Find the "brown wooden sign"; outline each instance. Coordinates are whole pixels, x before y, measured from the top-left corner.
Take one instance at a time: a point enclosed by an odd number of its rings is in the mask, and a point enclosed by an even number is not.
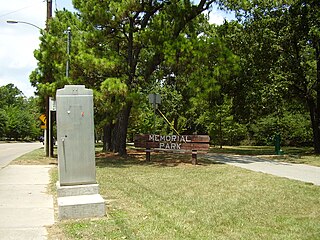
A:
[[[145,148],[147,153],[147,160],[151,159],[150,158],[150,153],[151,149],[161,151],[182,151],[180,152],[187,151],[192,152],[193,158],[193,163],[196,162],[197,151],[208,151],[210,138],[208,135],[168,135],[146,134],[143,135],[136,135],[134,141],[134,146],[138,148]]]

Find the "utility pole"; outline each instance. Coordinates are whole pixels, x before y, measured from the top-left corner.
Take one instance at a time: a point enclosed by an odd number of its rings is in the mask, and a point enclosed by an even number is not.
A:
[[[49,123],[51,126],[51,121],[47,121],[46,132],[46,137],[45,141],[46,145],[45,147],[46,151],[46,156],[50,158],[53,152],[52,139],[52,132],[49,133],[49,130],[52,131],[52,126],[49,127]],[[47,0],[47,7],[46,26],[46,30],[48,33],[49,29],[49,21],[52,17],[52,0]],[[49,108],[49,98],[48,94],[46,94],[45,99],[46,116],[48,120],[49,118],[49,114],[51,114],[51,112]],[[49,72],[45,73],[46,81],[46,82],[50,82],[51,78],[51,74],[52,73]]]
[[[47,0],[47,14],[46,25],[48,31],[48,22],[52,17],[52,0]]]
[[[66,76],[68,79],[69,75],[69,59],[70,53],[71,37],[71,29],[69,26],[66,32],[67,34],[67,55],[66,70]]]

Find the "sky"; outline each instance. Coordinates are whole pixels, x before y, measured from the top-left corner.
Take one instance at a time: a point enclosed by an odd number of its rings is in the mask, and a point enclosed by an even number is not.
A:
[[[12,83],[27,97],[34,96],[35,89],[31,85],[29,78],[30,73],[36,68],[37,62],[33,54],[34,50],[39,48],[39,42],[40,32],[38,28],[23,23],[13,24],[8,24],[7,21],[10,20],[27,22],[35,25],[40,28],[45,28],[46,16],[46,0],[3,0],[0,5],[0,86],[3,86]],[[213,9],[210,14],[210,23],[222,24],[225,18],[229,20],[233,18],[233,14],[226,14],[225,12]],[[65,8],[69,10],[73,10],[72,5],[72,0],[53,0],[53,12]]]
[[[40,30],[35,27],[23,23],[13,24],[8,24],[6,20],[24,21],[35,25],[41,28],[45,28],[46,16],[46,0],[5,0],[0,2],[0,86],[6,85],[12,82],[27,97],[34,96],[35,89],[31,86],[29,79],[30,73],[36,68],[37,62],[33,54],[34,50],[39,48],[40,40]],[[53,12],[57,9],[62,10],[63,8],[72,9],[72,0],[53,0]]]

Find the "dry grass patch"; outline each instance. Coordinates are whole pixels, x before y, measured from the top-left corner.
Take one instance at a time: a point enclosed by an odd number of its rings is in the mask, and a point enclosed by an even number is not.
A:
[[[20,165],[57,165],[57,157],[50,158],[45,156],[44,150],[42,147],[41,149],[37,149],[33,151],[23,155],[16,159],[11,162],[11,164]]]

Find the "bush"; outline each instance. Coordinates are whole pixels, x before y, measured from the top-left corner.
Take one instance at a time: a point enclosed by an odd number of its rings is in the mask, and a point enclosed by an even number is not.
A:
[[[282,117],[278,117],[274,115],[270,115],[259,120],[254,124],[250,126],[250,130],[253,134],[252,135],[253,140],[256,142],[256,145],[273,145],[274,143],[273,138],[276,133],[280,133],[282,141],[281,142],[282,145],[293,146],[305,146],[312,145],[312,131],[309,118],[306,114],[285,112]]]

